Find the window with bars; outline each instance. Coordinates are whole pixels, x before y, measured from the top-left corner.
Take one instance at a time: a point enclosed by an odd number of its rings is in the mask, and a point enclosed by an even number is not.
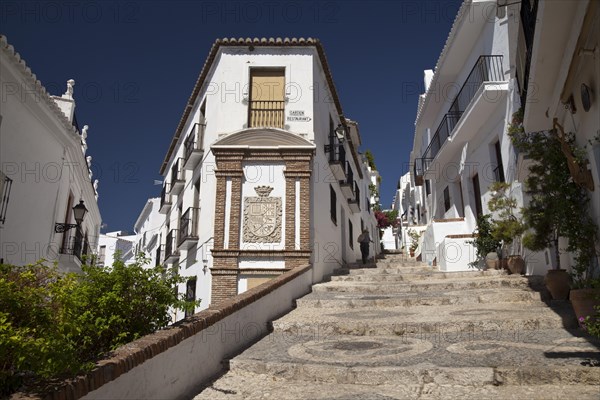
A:
[[[350,248],[354,249],[353,244],[354,243],[353,236],[354,238],[353,229],[353,225],[351,221],[352,220],[348,220],[348,224],[349,242]]]
[[[251,69],[250,74],[249,108],[248,127],[265,127],[284,128],[285,95],[285,70],[281,68],[275,69]]]
[[[337,225],[337,197],[334,189],[330,184],[330,215],[333,222]]]

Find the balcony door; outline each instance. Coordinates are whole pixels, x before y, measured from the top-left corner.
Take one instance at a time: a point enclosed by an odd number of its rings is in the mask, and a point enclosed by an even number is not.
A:
[[[251,69],[250,85],[250,97],[248,127],[265,127],[284,128],[284,107],[285,103],[284,98],[285,92],[284,88],[285,84],[284,69]]]

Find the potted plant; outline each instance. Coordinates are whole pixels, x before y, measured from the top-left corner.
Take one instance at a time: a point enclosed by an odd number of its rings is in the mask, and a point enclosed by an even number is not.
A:
[[[517,200],[510,194],[511,184],[503,182],[494,182],[491,186],[492,195],[488,203],[488,208],[496,214],[492,218],[490,225],[490,235],[497,241],[501,243],[501,257],[504,259],[507,255],[508,263],[508,268],[511,273],[520,274],[524,272],[525,268],[525,262],[520,253],[521,237],[527,228],[517,212]]]
[[[414,257],[416,249],[418,248],[421,234],[415,230],[409,229],[407,232],[409,236],[411,239],[411,243],[409,247],[409,251],[410,257]]]
[[[574,135],[569,133],[559,136],[556,130],[525,133],[522,124],[522,114],[519,110],[513,117],[513,121],[508,132],[513,144],[518,151],[526,154],[532,161],[525,184],[526,190],[530,197],[529,203],[522,210],[526,225],[530,228],[523,237],[524,246],[537,252],[548,248],[553,249],[555,257],[554,270],[548,271],[546,278],[546,284],[554,299],[567,299],[570,288],[571,276],[561,266],[561,253],[567,251],[575,256],[575,286],[587,286],[594,275],[589,270],[592,266],[596,254],[597,228],[588,210],[589,196],[586,187],[579,184],[572,178],[563,149],[565,145],[576,147]],[[560,248],[560,238],[567,238],[567,245]],[[582,153],[576,150],[575,154]]]
[[[474,240],[466,242],[473,245],[476,251],[476,260],[468,264],[472,267],[478,268],[483,260],[485,260],[487,267],[495,269],[499,268],[499,263],[497,251],[500,246],[500,242],[493,237],[491,233],[491,223],[490,221],[491,215],[487,214],[477,217],[477,227],[473,234],[474,234]]]

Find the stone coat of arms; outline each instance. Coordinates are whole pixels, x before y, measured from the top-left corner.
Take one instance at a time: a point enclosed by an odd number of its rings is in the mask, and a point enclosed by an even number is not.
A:
[[[256,186],[255,190],[259,197],[246,197],[244,200],[244,218],[243,241],[250,243],[279,243],[281,239],[282,213],[282,201],[280,197],[268,197],[273,188],[268,186]]]

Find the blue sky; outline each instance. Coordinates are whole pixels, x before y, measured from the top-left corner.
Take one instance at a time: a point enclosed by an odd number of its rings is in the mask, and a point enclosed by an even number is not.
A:
[[[384,207],[390,206],[398,178],[406,172],[412,141],[418,94],[423,91],[423,70],[433,68],[443,47],[461,0],[335,1],[322,0],[298,1],[219,1],[41,1],[3,0],[0,4],[0,31],[16,49],[48,90],[57,95],[64,93],[67,79],[75,79],[76,115],[80,126],[89,125],[88,141],[94,175],[99,181],[99,204],[105,231],[132,230],[133,225],[147,198],[159,196],[161,187],[153,184],[155,180],[160,180],[159,169],[193,86],[215,39],[225,37],[311,37],[320,39],[324,46],[345,115],[359,122],[363,144],[360,151],[371,149],[383,180],[380,199]]]

